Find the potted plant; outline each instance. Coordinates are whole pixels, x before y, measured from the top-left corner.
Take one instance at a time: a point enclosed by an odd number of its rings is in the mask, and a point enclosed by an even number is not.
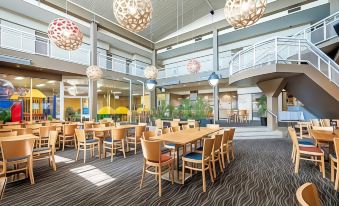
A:
[[[262,95],[258,100],[258,105],[259,109],[258,110],[258,114],[260,117],[261,122],[261,126],[267,126],[267,118],[266,114],[267,108],[267,97],[264,95]]]
[[[53,119],[52,115],[48,115],[47,119],[49,120],[47,121],[52,121]]]

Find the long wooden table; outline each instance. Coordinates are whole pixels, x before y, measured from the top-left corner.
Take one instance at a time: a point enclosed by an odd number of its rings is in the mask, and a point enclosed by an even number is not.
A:
[[[332,131],[314,130],[314,138],[319,142],[325,142],[329,144],[329,154],[334,153],[334,138],[339,138],[339,129],[335,129],[337,130]]]
[[[176,163],[176,172],[177,182],[181,183],[182,182],[177,180],[179,180],[179,175],[180,171],[179,170],[180,158],[179,151],[182,146],[183,148],[183,156],[185,153],[186,149],[186,145],[190,143],[193,143],[209,135],[217,132],[221,130],[221,128],[217,129],[213,129],[202,127],[200,128],[194,128],[183,130],[177,132],[173,132],[161,135],[156,137],[152,137],[152,140],[158,140],[166,142],[175,144],[176,156],[177,154]]]
[[[38,136],[31,134],[28,134],[24,135],[12,136],[0,137],[0,142],[3,141],[7,141],[14,140],[12,141],[19,140],[24,140],[29,139],[38,140],[39,138]]]

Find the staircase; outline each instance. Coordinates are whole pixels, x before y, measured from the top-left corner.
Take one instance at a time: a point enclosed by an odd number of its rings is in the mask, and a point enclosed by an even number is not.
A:
[[[234,139],[240,140],[241,139],[263,139],[280,138],[285,137],[287,133],[285,132],[287,131],[280,130],[272,131],[266,127],[237,127],[235,131],[235,134]]]

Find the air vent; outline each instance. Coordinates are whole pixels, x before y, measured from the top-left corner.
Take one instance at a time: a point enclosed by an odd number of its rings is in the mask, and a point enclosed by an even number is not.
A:
[[[197,37],[196,39],[195,37],[195,42],[203,40],[202,39],[202,37]]]
[[[288,10],[288,13],[293,13],[301,10],[301,7],[299,6],[300,7],[296,7]]]
[[[165,49],[170,50],[173,48],[170,46]]]

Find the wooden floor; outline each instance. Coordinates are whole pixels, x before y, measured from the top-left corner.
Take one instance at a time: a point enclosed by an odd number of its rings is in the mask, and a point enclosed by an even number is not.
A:
[[[55,172],[47,166],[47,162],[38,163],[35,167],[35,185],[30,185],[28,180],[8,184],[4,198],[0,204],[5,205],[93,205],[214,205],[266,205],[283,206],[296,205],[295,192],[298,187],[308,181],[315,183],[319,190],[321,199],[323,205],[339,205],[339,193],[334,192],[333,185],[329,179],[323,179],[318,170],[312,163],[302,163],[300,175],[293,174],[293,165],[290,160],[291,142],[287,139],[271,139],[267,140],[241,140],[235,141],[236,149],[236,160],[228,165],[224,173],[212,184],[207,176],[207,192],[202,194],[202,186],[201,175],[196,175],[182,186],[176,185],[163,181],[163,196],[158,198],[158,186],[154,176],[147,175],[143,189],[139,189],[139,184],[142,167],[142,155],[140,150],[136,156],[130,152],[125,160],[120,154],[112,163],[108,158],[103,160],[91,159],[85,164],[81,161],[75,162],[75,149],[70,149],[57,153],[57,171]]]

